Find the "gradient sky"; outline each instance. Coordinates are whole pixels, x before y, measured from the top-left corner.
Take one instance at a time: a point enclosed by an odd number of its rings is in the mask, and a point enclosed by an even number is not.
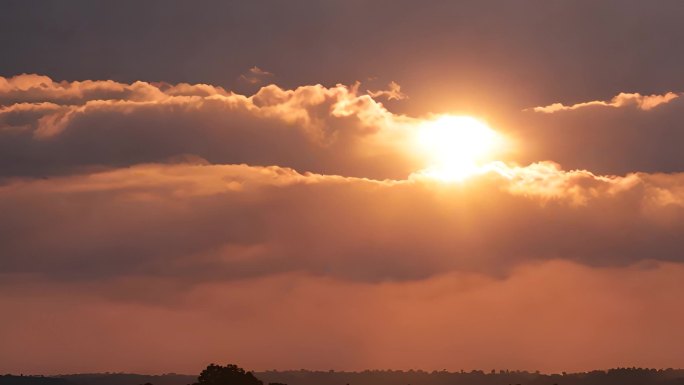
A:
[[[170,2],[4,1],[0,6],[0,343],[0,372],[49,373],[112,371],[198,373],[208,362],[235,363],[250,369],[521,369],[559,372],[623,366],[681,367],[684,342],[684,211],[684,5],[678,1],[349,1]],[[507,141],[491,158],[493,169],[455,182],[428,177],[429,156],[413,149],[409,137],[441,115],[468,115],[484,121]]]

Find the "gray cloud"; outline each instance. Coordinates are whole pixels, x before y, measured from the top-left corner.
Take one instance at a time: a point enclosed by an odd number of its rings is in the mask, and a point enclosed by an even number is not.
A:
[[[6,79],[0,77],[0,99],[10,103],[0,109],[0,176],[41,176],[72,173],[95,167],[115,167],[147,162],[157,162],[188,154],[201,157],[212,163],[247,163],[261,165],[275,164],[294,167],[299,170],[376,177],[404,177],[417,168],[416,162],[397,152],[383,136],[392,127],[410,119],[391,113],[367,95],[359,95],[356,87],[337,86],[328,88],[318,85],[285,90],[273,85],[265,86],[250,98],[208,85],[134,83],[130,85],[110,81],[54,82],[45,76],[23,75]]]
[[[40,274],[49,278],[86,280],[135,275],[169,277],[186,283],[236,279],[286,272],[303,272],[355,281],[418,280],[449,271],[473,271],[501,276],[515,266],[537,260],[563,258],[594,266],[622,266],[645,260],[682,261],[681,249],[684,226],[684,176],[635,174],[622,178],[599,177],[587,172],[562,172],[553,164],[541,164],[510,170],[508,178],[491,173],[454,186],[421,178],[398,182],[299,174],[289,169],[270,167],[191,165],[147,165],[87,175],[8,183],[0,189],[1,227],[0,271],[13,274]]]
[[[681,156],[680,145],[684,140],[684,133],[681,122],[684,111],[684,98],[672,98],[666,103],[659,103],[653,108],[645,110],[644,106],[662,99],[658,97],[644,97],[637,94],[623,94],[623,99],[616,98],[610,103],[585,103],[573,108],[551,113],[538,113],[527,111],[510,116],[505,125],[511,128],[511,135],[516,137],[520,146],[516,159],[523,164],[543,159],[551,159],[570,169],[575,168],[586,169],[602,174],[624,174],[635,171],[650,172],[678,172],[684,169],[684,161]]]

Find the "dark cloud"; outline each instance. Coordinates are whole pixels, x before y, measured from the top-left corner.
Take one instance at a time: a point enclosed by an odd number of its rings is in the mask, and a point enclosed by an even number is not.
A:
[[[680,144],[684,142],[684,128],[681,122],[684,115],[684,100],[675,93],[661,95],[643,96],[636,94],[620,94],[608,102],[585,102],[558,110],[553,113],[526,111],[508,121],[519,140],[520,148],[518,161],[525,163],[542,159],[552,159],[567,168],[587,169],[604,174],[624,174],[635,171],[652,172],[678,172],[684,169],[684,160],[681,155]],[[552,105],[544,108],[555,109]]]
[[[61,175],[96,168],[118,167],[140,163],[165,161],[181,156],[192,155],[217,164],[243,163],[292,167],[300,171],[378,178],[403,178],[424,166],[424,162],[405,148],[412,132],[423,119],[395,113],[373,98],[402,96],[399,86],[365,95],[358,93],[359,83],[346,87],[303,86],[290,90],[271,85],[263,87],[250,97],[207,84],[177,84],[136,82],[132,84],[103,81],[56,82],[46,76],[22,75],[0,80],[0,150],[0,177]],[[515,140],[500,159],[526,164],[542,160],[555,160],[567,168],[589,169],[598,173],[623,175],[630,172],[677,172],[684,169],[678,145],[684,140],[680,123],[684,101],[674,91],[659,95],[642,95],[638,93],[621,93],[606,101],[586,101],[568,105],[557,103],[509,112],[495,117],[490,124]]]
[[[417,176],[411,181],[393,182],[315,175],[302,175],[288,169],[239,166],[181,165],[150,165],[80,176],[9,183],[1,188],[1,270],[5,273],[35,273],[58,279],[95,279],[132,275],[170,276],[188,283],[246,278],[288,271],[298,271],[356,281],[417,280],[450,271],[473,271],[497,275],[506,274],[512,267],[535,260],[563,258],[594,266],[622,266],[645,260],[680,261],[684,223],[684,181],[683,175],[633,175],[623,178],[598,177],[586,172],[562,172],[551,164],[540,164],[521,169],[508,169],[508,178],[491,173],[461,184],[447,185]]]
[[[262,84],[274,76],[274,74],[270,72],[264,70],[256,66],[251,68],[245,73],[239,76],[239,80],[249,85],[257,85]]]
[[[237,279],[294,271],[358,281],[415,280],[454,270],[503,275],[519,264],[540,259],[563,258],[594,266],[621,266],[645,260],[680,261],[682,214],[681,175],[628,174],[622,177],[605,177],[586,171],[564,172],[550,162],[520,168],[498,165],[499,171],[459,185],[445,185],[420,175],[421,162],[406,149],[411,134],[424,120],[392,113],[370,96],[358,94],[358,86],[304,86],[289,90],[270,84],[249,97],[209,85],[134,83],[130,85],[111,81],[55,82],[45,76],[25,75],[0,80],[0,97],[10,102],[0,110],[0,169],[4,178],[3,258],[0,267],[10,274],[36,273],[59,279],[90,279],[142,274],[174,277],[184,283]],[[590,102],[569,107],[551,107],[556,113],[519,111],[525,132],[524,151],[528,158],[559,159],[571,166],[622,167],[626,173],[652,155],[639,156],[630,152],[634,147],[657,143],[678,143],[642,125],[676,121],[682,105],[681,98],[620,94],[610,102]],[[667,147],[657,146],[659,162],[668,154]],[[596,164],[585,154],[600,153]],[[183,165],[190,158],[196,165]]]
[[[44,76],[23,75],[12,78],[0,78],[0,97],[7,105],[0,109],[0,176],[42,176],[70,173],[93,167],[116,167],[148,162],[157,162],[188,154],[203,158],[213,163],[246,163],[260,165],[283,165],[306,171],[373,177],[404,177],[421,166],[397,150],[389,136],[402,122],[411,120],[391,113],[367,95],[359,95],[356,87],[337,86],[328,88],[318,85],[285,90],[273,85],[264,87],[251,97],[227,92],[221,88],[208,85],[134,83],[130,85],[109,81],[55,82]]]

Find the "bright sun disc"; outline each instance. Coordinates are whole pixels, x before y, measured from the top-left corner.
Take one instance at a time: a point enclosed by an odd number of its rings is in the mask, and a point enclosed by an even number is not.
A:
[[[490,157],[500,141],[500,136],[484,122],[470,116],[442,116],[435,120],[426,122],[421,125],[417,133],[416,141],[421,151],[428,157],[429,167],[422,173],[441,180],[462,180],[471,175],[478,173],[480,169],[480,163]]]

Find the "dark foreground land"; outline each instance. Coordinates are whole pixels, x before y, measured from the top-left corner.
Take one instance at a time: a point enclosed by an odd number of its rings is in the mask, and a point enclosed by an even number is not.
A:
[[[534,372],[514,371],[494,371],[490,372],[476,371],[467,372],[383,371],[378,370],[357,372],[313,371],[278,371],[256,372],[253,374],[265,384],[310,385],[492,385],[648,385],[652,384],[667,385],[684,385],[684,369],[667,369],[663,370],[632,368],[621,368],[601,371],[561,374],[543,374]],[[143,384],[164,385],[187,385],[197,382],[197,376],[176,374],[146,375],[114,373],[82,374],[51,376],[34,376],[0,375],[0,385],[139,385]]]

